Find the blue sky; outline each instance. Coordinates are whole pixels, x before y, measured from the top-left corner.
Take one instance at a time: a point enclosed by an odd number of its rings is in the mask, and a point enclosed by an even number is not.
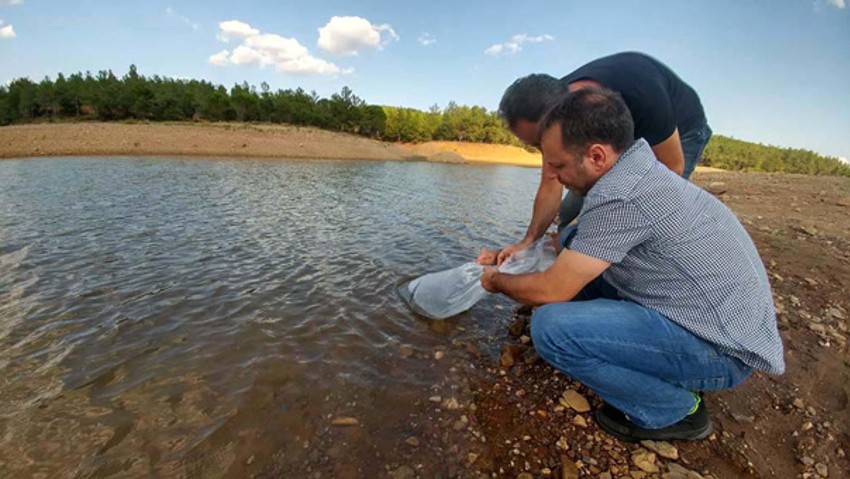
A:
[[[375,1],[212,1],[0,0],[0,83],[24,76],[34,79],[79,71],[111,69],[121,76],[133,62],[142,74],[204,79],[229,86],[242,80],[258,85],[264,80],[274,89],[300,86],[326,96],[346,85],[369,103],[426,108],[434,103],[444,107],[449,101],[495,108],[505,87],[518,77],[535,71],[562,76],[589,60],[619,51],[639,49],[663,60],[699,92],[715,133],[771,144],[811,149],[828,155],[850,157],[850,0],[758,0],[528,1],[522,2],[433,0],[426,2]]]

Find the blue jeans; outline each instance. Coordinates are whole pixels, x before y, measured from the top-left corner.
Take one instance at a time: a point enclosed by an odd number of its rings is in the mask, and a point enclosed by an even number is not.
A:
[[[682,177],[686,179],[690,177],[701,158],[705,148],[712,135],[712,129],[706,124],[682,133],[680,137],[680,142],[682,147],[684,159],[684,168]],[[559,231],[562,230],[578,216],[581,210],[583,203],[583,198],[568,192],[566,196],[562,200],[559,212]]]
[[[710,391],[731,388],[750,376],[751,368],[739,360],[721,353],[711,344],[699,338],[657,312],[630,301],[619,299],[616,289],[599,277],[588,285],[573,301],[550,304],[537,308],[532,317],[531,332],[536,350],[545,360],[564,373],[586,385],[608,403],[627,414],[634,423],[641,427],[655,429],[668,426],[684,418],[696,403],[691,391]]]

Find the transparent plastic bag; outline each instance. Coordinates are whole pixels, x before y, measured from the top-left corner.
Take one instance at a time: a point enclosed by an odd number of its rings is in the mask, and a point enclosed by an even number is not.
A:
[[[432,319],[443,319],[456,315],[469,309],[489,293],[479,284],[484,267],[474,262],[470,262],[452,269],[428,274],[401,285],[399,289],[400,294],[412,310],[419,314]],[[500,272],[511,274],[520,274],[547,270],[554,262],[556,257],[555,247],[548,236],[545,236],[526,249],[514,254],[499,267]]]

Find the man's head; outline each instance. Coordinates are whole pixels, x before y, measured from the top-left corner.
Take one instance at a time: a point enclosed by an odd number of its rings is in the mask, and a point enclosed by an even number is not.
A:
[[[628,108],[619,94],[610,90],[593,88],[574,91],[561,98],[544,116],[539,125],[544,173],[553,177],[557,177],[558,181],[575,193],[584,196],[601,177],[611,169],[621,153],[634,142],[634,123]]]
[[[567,86],[557,79],[549,75],[543,74],[532,74],[518,79],[506,89],[499,106],[499,114],[507,123],[511,131],[521,140],[525,143],[532,146],[539,146],[539,141],[537,124],[547,110],[556,99],[567,92]]]

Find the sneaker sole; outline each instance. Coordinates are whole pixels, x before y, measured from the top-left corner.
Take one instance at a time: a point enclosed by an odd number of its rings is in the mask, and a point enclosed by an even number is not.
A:
[[[705,427],[697,431],[652,435],[645,437],[638,437],[631,434],[627,431],[621,431],[618,425],[610,425],[603,415],[601,418],[600,415],[596,414],[597,423],[603,431],[619,439],[624,442],[635,443],[644,440],[662,441],[675,440],[700,440],[708,438],[713,433],[713,426],[710,421]]]

